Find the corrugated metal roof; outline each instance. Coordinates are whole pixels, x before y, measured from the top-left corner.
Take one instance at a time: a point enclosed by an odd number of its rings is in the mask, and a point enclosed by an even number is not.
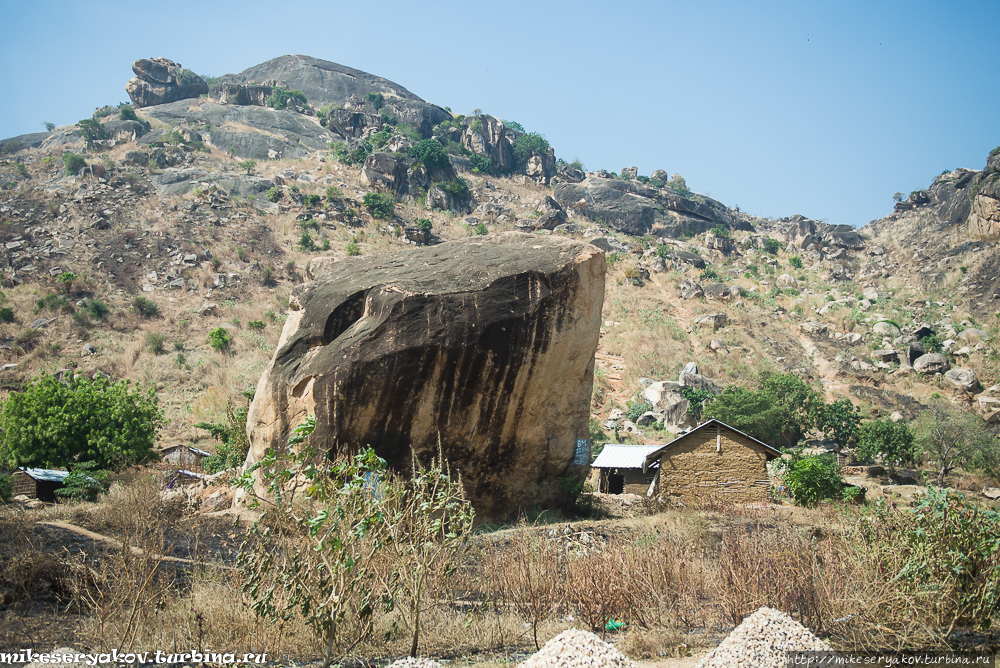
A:
[[[39,481],[61,482],[69,475],[69,471],[35,468],[26,468],[22,467],[21,470],[28,474],[32,478]]]
[[[180,444],[161,449],[161,453],[167,453],[176,449],[181,448],[185,448],[194,453],[200,456],[211,456],[211,454],[203,450],[190,446]]]
[[[648,455],[663,446],[657,445],[633,445],[605,444],[604,448],[592,465],[593,468],[636,468],[641,469]]]

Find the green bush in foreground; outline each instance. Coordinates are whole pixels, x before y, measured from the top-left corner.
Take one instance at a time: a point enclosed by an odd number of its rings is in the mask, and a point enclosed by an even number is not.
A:
[[[222,352],[226,351],[230,348],[233,338],[226,328],[220,327],[208,333],[209,344],[212,348],[218,351]]]
[[[844,482],[834,453],[805,456],[799,450],[793,452],[791,461],[782,460],[785,464],[784,478],[786,486],[797,504],[810,508],[816,506],[819,501],[826,499],[839,499],[843,498]]]
[[[129,382],[123,380],[114,382],[104,378],[93,380],[83,377],[67,380],[58,380],[52,376],[43,375],[30,383],[20,391],[12,393],[0,413],[0,461],[15,466],[33,466],[53,468],[64,468],[76,462],[91,461],[99,468],[117,468],[131,464],[141,464],[158,459],[154,449],[157,431],[162,424],[163,416],[154,390],[131,390]]]
[[[375,193],[369,192],[364,195],[363,200],[363,204],[368,213],[377,219],[388,219],[393,215],[395,207],[395,200],[391,195],[382,193]]]
[[[55,492],[58,497],[89,501],[96,501],[97,495],[107,491],[110,483],[110,475],[108,471],[102,470],[96,470],[95,462],[84,462],[73,465],[69,475],[63,480],[63,487]]]
[[[86,160],[80,155],[69,152],[65,152],[62,157],[66,172],[67,175],[77,175],[79,172],[87,167]]]

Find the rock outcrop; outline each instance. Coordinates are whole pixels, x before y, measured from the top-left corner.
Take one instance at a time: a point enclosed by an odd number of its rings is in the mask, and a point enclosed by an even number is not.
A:
[[[184,69],[180,64],[165,58],[135,60],[132,68],[136,76],[128,81],[126,89],[135,107],[153,106],[190,98],[196,98],[209,92],[209,87],[203,79],[192,71]]]
[[[297,288],[290,299],[291,310],[273,357],[260,380],[246,423],[251,443],[247,465],[259,459],[267,448],[282,448],[292,428],[313,413],[317,426],[310,443],[321,452],[349,452],[369,444],[396,469],[407,469],[412,451],[420,458],[436,452],[439,438],[446,458],[460,471],[480,518],[504,518],[520,508],[558,503],[563,493],[557,477],[583,478],[589,453],[577,453],[577,439],[587,439],[595,353],[598,344],[604,288],[605,259],[597,247],[563,238],[510,233],[497,236],[477,237],[399,253],[310,263],[315,280]]]

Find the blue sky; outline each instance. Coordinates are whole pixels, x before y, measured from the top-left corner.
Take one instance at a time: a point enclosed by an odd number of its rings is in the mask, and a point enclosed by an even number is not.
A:
[[[861,225],[891,212],[893,192],[925,187],[944,169],[983,167],[988,151],[1000,144],[1000,73],[996,53],[1000,31],[1000,2],[710,2],[307,2],[69,2],[0,0],[6,30],[0,45],[0,137],[42,130],[45,120],[65,125],[89,116],[97,106],[128,100],[124,88],[136,58],[165,56],[205,76],[234,72],[288,53],[313,55],[389,78],[430,101],[465,114],[476,108],[545,134],[561,158],[580,158],[588,169],[616,170],[636,164],[643,175],[659,168],[684,175],[690,188],[757,215],[780,217],[798,213],[837,224]]]

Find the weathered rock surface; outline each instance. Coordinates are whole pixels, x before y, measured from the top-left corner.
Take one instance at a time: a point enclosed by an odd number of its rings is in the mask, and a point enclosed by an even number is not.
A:
[[[587,467],[573,465],[576,439],[587,439],[595,353],[598,344],[606,265],[603,254],[591,245],[563,238],[512,233],[467,239],[389,255],[352,258],[314,265],[318,278],[296,289],[290,300],[291,309],[274,355],[260,381],[247,421],[251,444],[247,464],[257,461],[268,447],[282,448],[292,428],[313,413],[318,424],[310,442],[321,451],[349,452],[370,443],[394,468],[407,469],[412,451],[422,458],[437,451],[439,434],[445,457],[460,471],[480,518],[505,518],[519,508],[557,503],[562,494],[559,477],[581,478]]]
[[[947,371],[950,367],[948,360],[944,355],[937,353],[930,353],[922,356],[916,359],[913,364],[914,370],[919,373],[926,374],[942,373]]]
[[[208,94],[209,90],[207,83],[201,77],[189,70],[184,69],[180,64],[164,58],[135,60],[132,68],[137,76],[128,81],[126,89],[135,107],[145,107],[163,104],[191,98],[196,98],[203,94]]]
[[[327,150],[327,143],[337,138],[313,118],[293,111],[272,109],[267,107],[224,105],[208,101],[193,104],[187,101],[180,101],[169,104],[164,104],[144,110],[148,116],[173,126],[183,125],[207,125],[212,128],[205,139],[214,146],[225,152],[232,151],[235,156],[246,159],[260,160],[280,158],[291,159],[301,157],[312,151]],[[142,139],[152,138],[155,133],[151,133]]]

